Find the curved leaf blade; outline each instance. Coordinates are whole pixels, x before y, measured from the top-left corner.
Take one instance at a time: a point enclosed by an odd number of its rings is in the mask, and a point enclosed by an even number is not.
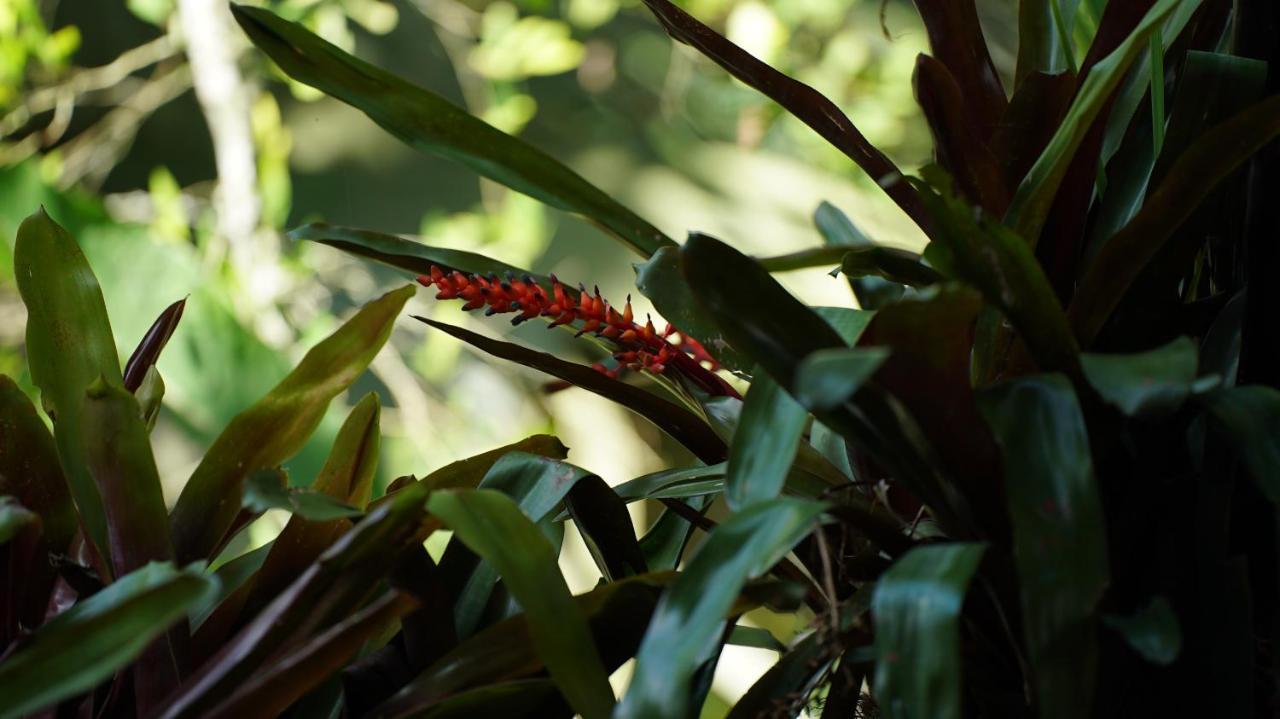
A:
[[[185,298],[168,306],[153,323],[126,363],[123,375],[124,387],[131,392],[137,392],[148,372],[156,363],[162,350],[168,342],[181,319],[185,306]]]
[[[1195,389],[1198,358],[1198,350],[1191,338],[1181,337],[1166,345],[1143,353],[1120,355],[1082,354],[1081,361],[1085,377],[1104,399],[1128,416],[1149,416],[1166,415],[1178,409]]]
[[[6,698],[0,708],[0,717],[7,719],[19,717],[90,689],[125,666],[171,626],[186,619],[188,610],[196,606],[214,587],[213,581],[193,566],[179,571],[167,564],[151,564],[119,579],[101,591],[51,620],[31,637],[31,641],[0,664],[0,694]]]
[[[185,486],[171,514],[176,552],[179,558],[203,558],[216,548],[239,510],[243,481],[254,471],[275,466],[295,454],[318,425],[331,399],[348,387],[363,372],[389,336],[393,323],[415,289],[410,285],[388,293],[365,306],[336,331],[308,352],[296,368],[263,398],[232,420],[208,451]]]
[[[103,503],[86,464],[81,415],[86,389],[101,376],[114,385],[123,383],[118,356],[99,284],[75,240],[41,209],[20,224],[14,249],[14,269],[18,288],[27,309],[26,348],[33,382],[40,388],[43,407],[53,420],[55,439],[64,472],[88,539],[106,562],[109,545]]]
[[[736,511],[755,503],[776,498],[782,489],[795,458],[808,417],[808,411],[765,373],[757,372],[745,399],[740,419],[733,436],[726,470],[725,496],[731,510]]]
[[[614,708],[613,695],[584,617],[574,603],[558,567],[555,553],[534,523],[506,495],[490,490],[450,490],[433,493],[429,500],[429,511],[444,521],[460,539],[499,571],[508,589],[525,611],[532,640],[553,679],[575,710],[586,719],[607,718]]]
[[[386,131],[418,150],[462,163],[479,174],[559,209],[585,216],[646,257],[661,247],[675,245],[671,239],[549,155],[524,142],[502,132],[429,91],[348,54],[301,27],[262,9],[232,4],[232,14],[253,43],[275,61],[286,74],[364,112]]]
[[[978,543],[950,543],[913,548],[890,567],[877,582],[871,602],[876,631],[875,647],[877,656],[873,694],[887,716],[901,719],[919,717],[958,719],[962,716],[961,697],[962,676],[959,617],[969,584],[977,570],[986,546]]]
[[[750,369],[750,362],[741,357],[726,341],[714,321],[702,312],[680,270],[679,249],[675,247],[660,248],[647,262],[635,264],[637,289],[652,301],[657,311],[675,327],[695,338],[722,364],[730,370],[745,371]]]
[[[780,498],[743,508],[713,530],[660,601],[636,656],[635,674],[616,715],[617,719],[660,716],[674,718],[688,716],[690,686],[695,672],[720,645],[725,616],[747,580],[764,574],[816,527],[817,520],[825,505],[814,501],[791,498]]]
[[[797,370],[795,390],[796,399],[802,406],[819,410],[830,410],[850,400],[856,392],[881,366],[889,356],[889,350],[877,347],[850,349],[831,349],[815,351],[803,360]]]
[[[1228,389],[1221,389],[1205,394],[1202,401],[1212,418],[1212,423],[1233,447],[1264,495],[1274,502],[1280,503],[1280,391],[1266,386],[1247,385]]]
[[[1079,717],[1091,711],[1097,660],[1096,608],[1110,580],[1104,514],[1094,474],[1088,433],[1072,385],[1060,375],[1037,375],[995,386],[979,395],[979,407],[1003,452],[1005,472],[1005,487],[1013,529],[1015,563],[1019,579],[1024,626],[1037,705],[1042,717]]]
[[[473,252],[438,247],[399,236],[363,229],[319,223],[310,223],[289,231],[288,236],[291,240],[315,242],[418,275],[429,274],[432,266],[437,266],[446,271],[458,271],[469,274],[506,276],[507,272],[519,277],[528,274],[525,270]],[[537,278],[549,285],[549,278]]]

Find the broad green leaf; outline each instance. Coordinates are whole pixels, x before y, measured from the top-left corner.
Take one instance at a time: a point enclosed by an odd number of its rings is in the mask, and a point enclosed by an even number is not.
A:
[[[1085,377],[1104,399],[1129,416],[1153,416],[1169,414],[1177,410],[1193,391],[1198,389],[1196,379],[1198,352],[1196,345],[1190,338],[1180,337],[1166,345],[1144,353],[1120,355],[1082,354],[1081,361]]]
[[[804,407],[820,410],[830,410],[850,400],[854,394],[879,368],[890,354],[887,349],[876,347],[867,348],[818,350],[804,359],[797,370],[795,385],[796,400]]]
[[[184,487],[171,516],[176,551],[179,558],[207,557],[221,540],[239,509],[243,482],[253,471],[276,466],[296,453],[319,424],[332,398],[347,389],[368,365],[389,336],[393,323],[415,289],[408,285],[366,305],[334,333],[310,350],[296,368],[263,398],[232,420],[208,451]]]
[[[695,528],[689,521],[670,509],[664,509],[652,527],[639,541],[640,546],[649,567],[655,570],[675,570],[680,564]],[[705,513],[712,502],[712,497],[704,495],[689,498],[686,503],[696,512]]]
[[[37,626],[43,621],[58,572],[48,561],[48,554],[66,554],[78,527],[76,511],[61,468],[55,441],[30,400],[10,377],[0,374],[0,495],[13,497],[17,506],[39,517],[40,539],[29,553],[12,553],[7,567],[0,569],[0,577],[6,577],[7,587],[21,587],[8,593],[7,601],[0,602],[9,618],[0,629],[0,641],[11,641],[19,623],[25,626]]]
[[[918,254],[895,248],[875,246],[849,249],[842,258],[840,266],[841,272],[850,278],[878,277],[898,284],[916,287],[923,287],[941,282],[944,278],[935,270],[924,263]]]
[[[725,616],[747,580],[763,575],[816,527],[817,520],[825,505],[814,501],[790,498],[780,498],[743,508],[713,530],[660,601],[636,656],[635,674],[616,715],[617,719],[640,717],[683,717],[689,712],[689,694],[694,673],[719,647]]]
[[[1021,0],[1018,5],[1018,50],[1015,74],[1015,88],[1028,75],[1034,72],[1054,74],[1069,70],[1075,73],[1077,65],[1073,58],[1074,51],[1070,44],[1076,10],[1079,0]]]
[[[857,344],[859,339],[876,315],[876,311],[838,307],[819,306],[811,308],[814,312],[824,319],[837,333],[847,346],[851,347]]]
[[[814,212],[814,223],[828,248],[857,248],[874,246],[873,242],[863,234],[844,213],[829,202],[823,201]],[[905,290],[902,286],[878,277],[849,277],[849,284],[862,310],[875,310],[900,298]]]
[[[1254,154],[1280,135],[1280,96],[1273,96],[1242,111],[1203,134],[1182,153],[1138,214],[1105,245],[1081,278],[1068,313],[1072,328],[1081,345],[1087,347],[1095,338],[1136,279],[1172,235],[1216,187]]]
[[[646,257],[661,247],[675,245],[671,239],[552,157],[522,141],[500,131],[435,94],[346,53],[302,27],[262,9],[233,4],[232,14],[253,43],[274,60],[287,75],[358,109],[391,134],[420,151],[460,162],[482,175],[557,208],[583,215]]]
[[[497,491],[511,499],[531,522],[541,525],[579,482],[591,476],[589,472],[571,464],[542,456],[512,451],[496,461],[478,484],[478,489]],[[499,567],[491,563],[479,563],[475,555],[451,545],[441,560],[441,570],[454,576],[459,583],[456,592],[454,619],[457,635],[464,638],[473,634],[480,622],[494,587],[500,577]]]
[[[581,533],[584,541],[607,583],[649,571],[625,503],[604,480],[592,474],[576,482],[564,499],[566,509]]]
[[[437,266],[446,271],[456,270],[464,273],[485,275],[496,274],[501,277],[509,273],[519,277],[528,273],[523,269],[468,251],[434,247],[425,243],[393,235],[362,229],[310,222],[287,233],[290,239],[316,242],[358,256],[373,260],[418,275],[429,274],[432,266]],[[538,277],[539,281],[550,285],[550,279]]]
[[[779,496],[794,460],[809,413],[765,373],[757,371],[744,401],[742,413],[731,443],[726,473],[725,496],[731,510],[737,511],[757,502],[769,500]]]
[[[208,603],[195,608],[191,613],[190,622],[193,631],[198,630],[205,620],[218,608],[220,604],[252,578],[261,567],[272,547],[272,541],[254,550],[228,560],[214,570],[214,575],[218,588],[217,594],[210,597]]]
[[[319,474],[308,490],[287,489],[258,475],[251,476],[246,485],[245,505],[259,512],[273,507],[289,510],[293,515],[273,544],[272,548],[256,578],[242,616],[253,616],[305,571],[306,567],[352,526],[350,519],[360,516],[370,499],[379,458],[381,409],[377,393],[370,392],[361,399],[350,412],[335,438],[329,455]]]
[[[708,236],[694,234],[682,250],[683,267],[698,300],[706,307],[735,346],[755,361],[785,389],[794,390],[796,374],[803,358],[819,350],[847,347],[839,333],[818,314],[798,301],[775,281],[759,264],[727,245]],[[867,386],[850,401],[833,411],[816,413],[816,417],[868,454],[937,512],[943,523],[960,534],[973,531],[972,517],[965,498],[959,495],[935,466],[932,448],[906,411],[890,396],[873,386]]]
[[[960,614],[968,587],[979,565],[986,546],[978,543],[949,543],[915,548],[904,555],[877,581],[872,601],[875,630],[876,661],[874,694],[881,710],[888,719],[960,719],[962,712],[963,667],[961,663]]]
[[[1006,495],[1013,527],[1014,557],[1020,586],[1023,625],[1032,673],[1031,682],[1042,717],[1080,717],[1091,711],[1097,661],[1096,610],[1109,581],[1106,524],[1091,459],[1089,437],[1072,385],[1061,375],[1035,375],[997,385],[979,395],[979,406],[1003,452]]]
[[[512,500],[498,492],[487,490],[452,490],[433,493],[428,502],[431,513],[442,518],[461,540],[499,571],[507,588],[524,609],[533,643],[551,676],[574,709],[586,719],[610,717],[614,704],[612,692],[583,614],[575,605],[558,567],[555,554],[534,523],[525,516]]]
[[[750,370],[751,363],[740,356],[725,340],[714,320],[706,316],[696,302],[680,269],[679,249],[675,247],[663,247],[645,262],[635,264],[637,289],[652,302],[657,311],[676,328],[691,335],[728,369],[738,371]]]
[[[39,516],[17,502],[12,496],[0,495],[0,546],[8,543],[21,532],[28,527],[39,526]]]
[[[197,715],[222,701],[274,656],[309,641],[333,625],[351,616],[369,596],[370,588],[376,586],[390,574],[404,550],[419,543],[414,536],[424,517],[427,488],[414,482],[371,511],[350,531],[343,535],[271,603],[222,646],[218,653],[192,673],[157,716],[164,719]]]
[[[82,410],[82,427],[88,468],[102,496],[107,522],[113,571],[118,576],[123,576],[149,563],[172,560],[173,550],[162,488],[150,444],[149,436],[136,399],[125,387],[98,381],[90,386]]]
[[[392,627],[399,618],[417,606],[417,602],[407,595],[396,592],[389,592],[354,614],[314,637],[298,648],[272,661],[266,670],[255,675],[235,691],[230,697],[202,715],[211,719],[240,719],[247,716],[279,716],[309,691],[340,670],[357,654],[366,643]]]
[[[921,198],[935,221],[934,244],[929,247],[938,251],[934,256],[946,265],[944,273],[958,278],[978,289],[989,303],[999,308],[1010,320],[1041,369],[1078,375],[1078,348],[1059,302],[1031,248],[1014,232],[985,216],[975,218],[972,209],[961,200],[950,194],[946,179],[937,172],[926,172],[927,179],[941,188],[939,192],[920,182]]]
[[[417,316],[421,322],[445,332],[489,354],[539,370],[611,400],[641,415],[682,444],[702,460],[711,464],[724,459],[726,449],[723,441],[706,422],[686,409],[642,389],[611,378],[589,367],[566,361],[549,354],[529,349],[510,343],[488,338],[474,332]]]
[[[1104,108],[1133,62],[1147,46],[1148,37],[1180,6],[1198,6],[1202,0],[1158,0],[1130,35],[1112,52],[1094,65],[1079,90],[1059,128],[1029,172],[1019,185],[1004,219],[1005,224],[1034,248],[1059,187],[1095,119]]]
[[[1272,387],[1249,385],[1212,391],[1203,396],[1202,400],[1219,432],[1233,447],[1259,488],[1271,501],[1280,503],[1280,392]]]
[[[14,270],[19,291],[27,308],[26,349],[33,383],[40,388],[42,406],[53,421],[55,439],[62,466],[85,533],[106,560],[109,545],[103,503],[86,464],[81,415],[86,390],[99,376],[116,385],[122,384],[120,365],[99,284],[75,240],[41,209],[20,224],[14,249]]]
[[[186,618],[187,611],[214,589],[214,582],[194,566],[178,571],[168,564],[151,564],[119,579],[104,589],[59,615],[40,628],[23,647],[0,662],[0,718],[7,719],[24,716],[91,689],[123,668],[172,625]]]
[[[1178,618],[1168,600],[1162,596],[1157,596],[1131,616],[1108,615],[1103,617],[1103,624],[1120,633],[1132,648],[1150,662],[1163,666],[1173,663],[1179,656],[1182,646],[1182,634]]]

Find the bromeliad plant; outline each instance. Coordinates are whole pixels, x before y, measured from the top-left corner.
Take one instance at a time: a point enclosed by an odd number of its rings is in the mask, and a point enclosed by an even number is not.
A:
[[[796,116],[864,169],[929,239],[922,255],[870,244],[836,208],[824,204],[815,216],[825,247],[759,260],[696,232],[681,246],[545,153],[484,124],[430,92],[370,65],[259,9],[233,9],[246,34],[287,74],[357,108],[404,141],[593,222],[640,255],[636,287],[696,345],[645,358],[666,346],[625,347],[626,321],[585,289],[573,302],[600,315],[576,329],[595,333],[611,355],[604,372],[431,320],[422,320],[492,355],[532,367],[628,406],[690,449],[702,464],[640,478],[611,491],[625,500],[661,498],[668,510],[639,544],[626,518],[572,514],[591,534],[607,588],[628,572],[658,568],[645,543],[657,533],[674,540],[660,567],[683,567],[648,618],[646,605],[623,637],[607,632],[577,643],[536,636],[542,601],[519,597],[515,543],[460,536],[491,563],[524,610],[557,694],[585,718],[696,716],[736,614],[743,584],[765,575],[798,581],[815,622],[729,713],[734,717],[785,715],[930,717],[1007,716],[1262,715],[1277,702],[1276,500],[1280,499],[1280,360],[1275,289],[1278,173],[1274,140],[1280,134],[1275,5],[1264,0],[1021,1],[1018,5],[1019,47],[1011,86],[1005,87],[988,51],[973,0],[916,0],[934,53],[918,59],[914,91],[934,136],[936,164],[910,178],[864,138],[846,115],[815,90],[772,69],[667,0],[644,0],[666,30]],[[410,271],[466,307],[571,325],[562,285],[482,257],[363,230],[309,224],[292,234]],[[821,264],[844,272],[862,310],[807,307],[782,289],[770,273]],[[475,679],[467,688],[488,687],[485,711],[525,716],[546,687]],[[371,716],[444,708],[462,687],[427,689],[421,676]],[[635,656],[635,676],[616,707],[602,679],[618,658]],[[719,367],[733,372],[730,388],[750,384],[743,402],[701,378]],[[571,679],[553,667],[569,651],[592,667]],[[705,542],[686,558],[681,548],[693,526],[706,532]],[[621,382],[618,367],[645,370],[652,383]],[[722,496],[729,515],[717,525],[703,512]]]

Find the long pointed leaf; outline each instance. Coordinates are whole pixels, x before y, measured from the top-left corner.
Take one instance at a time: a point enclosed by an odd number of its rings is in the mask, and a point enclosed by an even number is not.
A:
[[[123,375],[124,385],[127,390],[134,392],[138,390],[148,372],[155,364],[179,323],[185,307],[186,298],[170,304],[153,323],[126,363]]]
[[[1023,624],[1033,676],[1032,681],[1040,717],[1078,717],[1091,713],[1097,660],[1096,609],[1109,580],[1105,517],[1093,472],[1088,433],[1072,387],[1064,377],[1051,375],[1025,377],[987,390],[980,398],[980,406],[1003,451],[1007,494],[1014,538],[1014,555],[1021,591]]]
[[[795,458],[809,413],[765,373],[757,372],[744,401],[743,410],[730,447],[725,484],[727,501],[731,510],[739,510],[758,501],[766,501],[779,496]]]
[[[433,93],[348,54],[300,26],[259,8],[232,5],[232,14],[252,41],[290,76],[360,110],[394,136],[421,151],[463,163],[480,174],[559,209],[579,214],[594,222],[646,257],[661,247],[675,245],[671,239],[549,155],[520,140],[498,130]]]
[[[240,508],[241,485],[251,472],[279,464],[297,452],[318,425],[331,399],[348,387],[362,373],[389,336],[394,321],[415,290],[408,285],[366,305],[334,333],[310,350],[297,367],[263,398],[232,420],[213,444],[185,486],[171,515],[176,553],[179,558],[204,558],[217,547]]]
[[[974,0],[916,0],[916,5],[925,25],[933,55],[951,71],[964,96],[967,114],[972,118],[971,123],[979,130],[978,139],[985,144],[993,134],[1007,105],[1005,92],[989,52]]]
[[[510,499],[497,492],[482,490],[453,490],[433,493],[429,501],[430,512],[443,519],[459,538],[499,570],[508,589],[525,610],[533,642],[553,679],[577,712],[587,719],[606,719],[613,710],[614,702],[605,671],[595,650],[585,619],[573,602],[558,568],[555,554],[538,529]]]
[[[81,409],[88,386],[100,376],[117,385],[123,384],[119,361],[99,284],[75,240],[41,209],[20,225],[14,249],[14,268],[18,289],[27,308],[26,347],[33,382],[40,388],[42,405],[54,422],[54,434],[64,472],[88,540],[103,555],[104,567],[109,545],[102,500],[87,468],[82,435]]]
[[[815,528],[818,517],[826,505],[808,500],[783,498],[746,507],[716,527],[660,601],[636,656],[635,674],[616,715],[617,719],[660,717],[677,719],[688,714],[692,678],[698,667],[708,660],[719,646],[725,615],[747,580],[764,574]]]

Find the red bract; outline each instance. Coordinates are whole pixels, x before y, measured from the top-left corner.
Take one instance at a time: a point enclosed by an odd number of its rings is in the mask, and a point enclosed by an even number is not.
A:
[[[635,322],[629,296],[621,313],[602,297],[597,286],[591,293],[582,284],[577,291],[569,289],[552,275],[550,292],[531,277],[516,278],[509,274],[503,279],[492,273],[488,277],[456,271],[448,272],[433,265],[429,275],[420,275],[417,280],[425,286],[437,288],[436,299],[459,299],[465,302],[463,309],[469,311],[486,307],[485,315],[517,313],[511,321],[514,326],[539,316],[551,320],[547,328],[563,325],[578,325],[578,336],[588,333],[607,339],[618,347],[613,356],[617,363],[612,369],[598,362],[593,367],[607,375],[615,378],[625,369],[661,374],[672,368],[713,395],[738,396],[736,391],[715,373],[719,364],[699,342],[668,324],[662,332],[657,331],[650,318],[642,324]]]

